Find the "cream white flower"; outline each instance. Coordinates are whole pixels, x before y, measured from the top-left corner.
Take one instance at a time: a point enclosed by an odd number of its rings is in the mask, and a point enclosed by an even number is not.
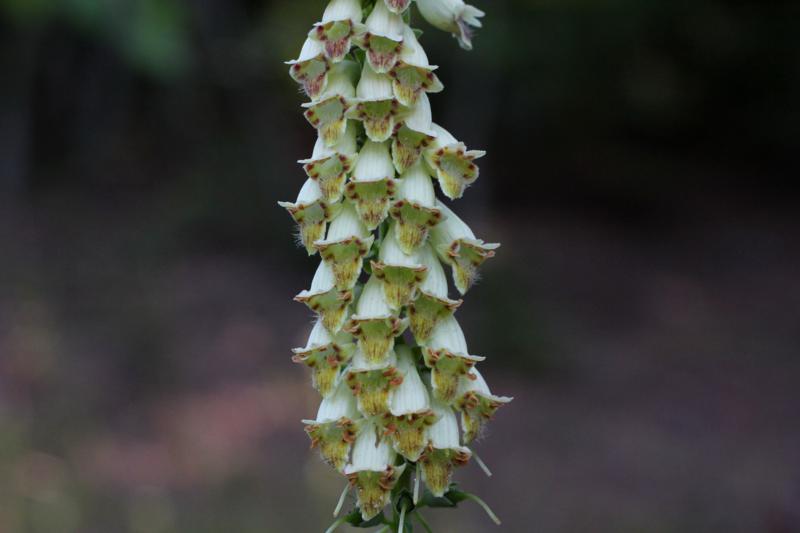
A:
[[[294,299],[306,305],[319,316],[320,320],[329,333],[336,334],[341,328],[346,318],[349,304],[352,299],[352,290],[339,291],[335,286],[335,277],[333,271],[327,263],[322,261],[314,274],[310,289],[301,291]]]
[[[404,378],[402,374],[398,372],[396,365],[396,356],[394,352],[390,352],[389,357],[380,363],[376,363],[367,359],[361,350],[357,349],[353,356],[351,365],[347,369],[345,379],[348,386],[356,397],[358,410],[366,417],[382,416],[388,412],[393,393],[402,383]]]
[[[346,116],[359,120],[363,123],[365,131],[370,140],[380,142],[387,140],[395,129],[396,121],[406,111],[394,96],[391,79],[387,75],[374,72],[369,66],[365,64],[356,91],[357,98],[353,100]]]
[[[403,375],[403,383],[394,391],[390,404],[390,411],[384,415],[380,422],[385,437],[390,440],[395,450],[410,461],[417,461],[427,444],[426,429],[434,423],[436,418],[430,407],[430,401],[428,391],[417,370],[411,349],[407,346],[403,345],[396,348],[397,356],[397,366],[399,373]]]
[[[327,147],[324,140],[319,136],[316,141],[311,158],[297,161],[302,164],[304,170],[309,178],[317,182],[322,198],[327,202],[332,204],[341,200],[344,190],[344,185],[347,175],[353,167],[357,158],[356,124],[348,122],[344,133],[336,144],[331,147]]]
[[[431,243],[443,261],[452,267],[454,283],[461,294],[465,294],[477,278],[477,269],[485,260],[494,256],[499,243],[486,243],[482,240],[476,238],[471,229],[454,213],[442,203],[437,201],[437,208],[442,211],[444,218],[431,232]]]
[[[416,164],[421,158],[423,153],[432,143],[437,135],[432,126],[430,102],[425,92],[419,94],[416,104],[405,118],[403,123],[397,128],[392,141],[392,159],[397,171],[401,174]]]
[[[362,269],[364,257],[371,248],[374,238],[360,219],[353,205],[348,201],[342,205],[339,213],[330,224],[327,235],[325,240],[316,241],[314,245],[319,252],[322,259],[330,266],[334,275],[336,288],[340,290],[348,290],[353,288]]]
[[[289,72],[292,79],[301,84],[304,90],[309,97],[313,99],[317,98],[325,88],[327,83],[327,75],[330,65],[324,54],[322,44],[316,40],[311,38],[307,38],[297,59],[285,62],[290,66]]]
[[[448,490],[452,477],[454,467],[462,466],[468,462],[471,456],[471,451],[467,448],[460,445],[458,425],[457,420],[452,408],[440,401],[434,400],[432,404],[434,415],[438,420],[428,429],[429,444],[419,460],[424,482],[434,496],[441,497]]]
[[[394,93],[400,103],[406,106],[412,106],[416,104],[419,96],[422,92],[436,93],[442,91],[444,87],[434,72],[438,67],[429,64],[427,56],[411,28],[406,26],[404,30],[403,47],[399,59],[389,73],[393,81],[393,87]]]
[[[355,313],[346,324],[345,329],[356,338],[360,351],[368,363],[378,368],[386,366],[387,359],[392,352],[396,337],[401,334],[407,328],[407,321],[398,317],[390,306],[381,284],[377,277],[373,276],[365,285],[358,300]]]
[[[473,373],[475,379],[462,382],[455,405],[461,412],[462,427],[464,431],[464,441],[469,443],[479,436],[485,423],[491,419],[499,407],[512,401],[511,397],[493,395],[484,379],[478,370],[474,368]]]
[[[277,202],[280,206],[286,209],[298,225],[300,240],[305,247],[309,255],[313,255],[316,251],[314,247],[314,242],[322,238],[325,232],[327,221],[331,219],[336,211],[324,201],[321,191],[316,181],[308,178],[302,187],[295,202]]]
[[[317,100],[302,104],[305,109],[304,115],[310,124],[318,130],[318,134],[326,146],[331,147],[337,144],[345,133],[347,122],[345,115],[350,106],[349,100],[355,96],[354,82],[358,74],[358,65],[351,61],[343,61],[333,66],[328,75],[328,83]]]
[[[462,382],[467,379],[476,379],[471,371],[476,363],[486,358],[468,354],[466,341],[462,330],[457,321],[451,314],[442,318],[434,328],[428,341],[422,351],[425,363],[431,370],[432,389],[436,398],[447,403],[452,403],[456,398],[457,393]]]
[[[378,143],[370,141],[366,141],[359,154],[351,179],[345,188],[345,194],[354,204],[359,215],[369,230],[376,228],[387,216],[390,200],[394,194],[395,187],[394,170],[386,143]]]
[[[477,180],[479,173],[479,169],[474,160],[485,155],[485,151],[479,150],[467,150],[465,144],[456,140],[448,131],[433,123],[432,128],[436,133],[436,137],[424,153],[426,161],[434,171],[442,191],[451,200],[461,198],[465,189]]]
[[[451,33],[459,42],[462,48],[469,50],[473,47],[471,41],[474,27],[482,27],[479,18],[484,16],[484,12],[470,5],[465,4],[462,0],[417,0],[417,5],[423,17],[429,23],[437,28]]]
[[[304,420],[305,430],[311,440],[312,448],[319,447],[322,458],[329,464],[338,470],[343,471],[357,434],[360,416],[356,408],[355,398],[350,390],[344,383],[340,383],[333,394],[323,399],[320,406],[315,420]]]
[[[390,445],[384,440],[378,437],[377,427],[371,423],[365,423],[359,432],[352,453],[352,462],[345,467],[345,472],[351,484],[357,491],[358,504],[363,519],[368,520],[378,515],[389,502],[391,492],[405,468],[405,464],[394,466],[396,454]]]
[[[435,205],[435,195],[431,179],[427,172],[422,168],[422,163],[418,162],[401,175],[395,196],[396,200],[390,209],[389,214],[396,221],[395,228],[396,239],[402,251],[407,254],[411,254],[426,242],[430,228],[434,227],[442,218],[442,213]]]
[[[331,0],[323,14],[321,22],[317,23],[311,31],[309,37],[316,40],[322,44],[325,56],[332,62],[340,62],[350,50],[352,38],[355,32],[355,26],[362,20],[362,11],[360,0]]]
[[[328,397],[332,394],[340,380],[340,372],[344,364],[351,359],[354,348],[351,337],[345,333],[341,332],[332,337],[319,319],[314,324],[305,347],[292,349],[293,355],[292,360],[297,363],[302,363],[312,369],[312,384],[323,397]]]
[[[401,16],[390,11],[385,2],[377,1],[373,9],[355,38],[356,43],[366,52],[367,63],[376,73],[386,73],[394,66],[403,46],[404,23]]]
[[[394,13],[401,14],[406,10],[411,3],[411,0],[385,0],[386,5],[389,10]]]
[[[423,345],[427,343],[434,328],[442,319],[452,315],[455,310],[461,305],[462,300],[452,300],[448,298],[448,286],[446,277],[443,269],[432,248],[426,244],[420,251],[419,255],[421,262],[427,269],[427,275],[419,287],[416,298],[408,307],[409,326],[418,344]]]
[[[370,262],[374,276],[381,281],[385,295],[389,305],[393,309],[398,310],[409,302],[414,296],[418,285],[425,277],[427,268],[419,263],[419,259],[413,255],[408,255],[403,252],[396,238],[395,222],[389,228],[380,247],[379,260]]]

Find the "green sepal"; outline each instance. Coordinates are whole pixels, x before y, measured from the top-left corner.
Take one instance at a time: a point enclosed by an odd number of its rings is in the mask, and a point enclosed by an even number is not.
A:
[[[383,524],[389,524],[389,523],[383,513],[379,514],[367,521],[363,521],[360,510],[356,507],[345,519],[345,523],[346,523],[358,528],[369,528]]]

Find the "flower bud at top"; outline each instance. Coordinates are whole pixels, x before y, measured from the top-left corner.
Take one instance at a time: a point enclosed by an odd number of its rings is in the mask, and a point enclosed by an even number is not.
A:
[[[466,5],[462,0],[417,0],[417,5],[422,16],[432,25],[444,31],[450,32],[459,42],[462,48],[469,50],[473,47],[471,41],[473,32],[472,27],[481,27],[480,17],[484,16],[484,12],[470,5]]]

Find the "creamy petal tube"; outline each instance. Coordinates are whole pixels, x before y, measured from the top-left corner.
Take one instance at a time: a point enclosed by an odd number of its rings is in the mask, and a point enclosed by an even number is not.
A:
[[[465,446],[486,435],[487,424],[511,398],[494,394],[478,368],[485,357],[470,354],[465,333],[455,316],[464,295],[477,281],[479,268],[500,245],[479,240],[448,202],[461,198],[480,175],[476,162],[485,152],[471,149],[436,122],[429,95],[445,89],[419,38],[421,32],[411,26],[410,0],[328,0],[327,7],[308,33],[297,59],[288,62],[291,75],[310,99],[300,105],[316,137],[309,157],[299,161],[306,176],[296,200],[278,203],[289,212],[298,229],[299,240],[309,255],[319,254],[320,261],[309,286],[294,297],[314,313],[314,322],[304,346],[292,349],[292,360],[309,372],[319,407],[315,418],[302,421],[313,446],[324,461],[347,480],[327,533],[346,525],[396,533],[428,529],[422,514],[432,508],[477,502],[499,523],[484,501],[453,483],[457,467],[466,465],[475,453]],[[454,35],[464,49],[471,46],[472,29],[480,26],[481,11],[459,0],[416,0],[422,17],[436,27]],[[339,514],[349,503],[353,509]]]

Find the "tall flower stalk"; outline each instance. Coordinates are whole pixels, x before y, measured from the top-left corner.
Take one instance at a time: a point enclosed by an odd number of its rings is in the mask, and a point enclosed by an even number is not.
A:
[[[310,256],[317,255],[320,261],[310,286],[295,297],[317,316],[305,346],[294,349],[293,361],[306,365],[322,401],[315,419],[304,421],[306,432],[324,460],[347,479],[329,532],[343,524],[403,533],[418,525],[431,532],[420,510],[426,507],[455,507],[465,499],[479,503],[496,523],[498,519],[478,496],[458,489],[452,481],[455,469],[473,460],[491,475],[469,445],[481,435],[487,421],[511,398],[493,395],[476,367],[484,358],[471,353],[454,313],[463,301],[450,294],[465,295],[476,280],[478,268],[500,245],[479,240],[465,222],[436,197],[434,182],[443,196],[456,201],[479,176],[476,160],[485,152],[468,148],[433,120],[428,94],[444,90],[418,38],[419,32],[410,27],[410,0],[331,0],[318,23],[311,29],[297,59],[289,61],[291,77],[300,84],[310,101],[302,104],[305,118],[318,132],[311,158],[299,161],[307,177],[295,202],[280,202],[297,224],[299,239]],[[471,47],[472,28],[480,26],[481,11],[458,0],[416,0],[419,12],[432,26],[452,33],[465,50]],[[349,494],[356,499],[351,513],[339,516]]]

